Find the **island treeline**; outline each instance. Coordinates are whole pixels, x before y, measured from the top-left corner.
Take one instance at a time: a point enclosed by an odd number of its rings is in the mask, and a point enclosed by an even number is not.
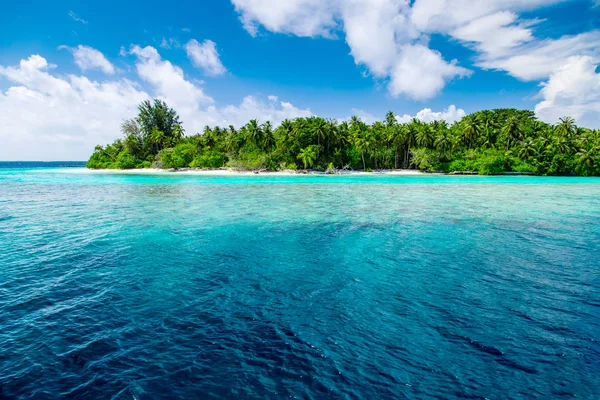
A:
[[[500,109],[477,111],[450,125],[444,121],[425,122],[415,119],[407,123],[399,123],[392,112],[388,112],[384,121],[368,124],[355,117],[343,122],[314,116],[283,121],[279,126],[252,120],[238,130],[234,127],[206,127],[201,134],[186,136],[177,112],[160,100],[141,102],[138,116],[123,122],[121,126],[123,137],[106,146],[97,146],[86,166],[93,169],[169,168],[215,168],[226,167],[245,170],[279,170],[286,169],[343,170],[414,169],[445,172],[468,171],[484,174],[496,174],[508,172],[532,173],[540,175],[600,175],[600,131],[576,126],[574,119],[570,117],[562,118],[558,124],[552,125],[537,120],[532,110]]]

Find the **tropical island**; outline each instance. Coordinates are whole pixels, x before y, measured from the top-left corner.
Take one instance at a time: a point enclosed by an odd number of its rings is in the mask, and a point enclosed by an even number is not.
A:
[[[120,125],[123,137],[110,144],[96,147],[87,164],[89,169],[138,169],[142,168],[179,169],[185,168],[206,169],[229,168],[242,171],[314,170],[319,171],[361,170],[408,169],[449,173],[567,175],[594,176],[600,175],[600,131],[576,126],[575,120],[570,117],[562,118],[558,124],[552,125],[537,120],[534,113],[528,110],[506,109],[483,110],[468,115],[451,125],[444,121],[425,122],[415,119],[407,123],[399,123],[392,112],[388,112],[384,121],[368,124],[353,116],[349,121],[338,121],[314,116],[283,121],[277,128],[269,122],[259,123],[255,118],[239,129],[232,127],[206,127],[202,133],[186,136],[178,113],[161,100],[147,101],[139,104],[137,117],[125,121]]]

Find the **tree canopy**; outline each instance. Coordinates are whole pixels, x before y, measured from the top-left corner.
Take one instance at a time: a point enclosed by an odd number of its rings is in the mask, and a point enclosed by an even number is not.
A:
[[[451,125],[443,121],[425,122],[415,119],[406,123],[399,123],[392,112],[388,112],[383,122],[367,124],[355,116],[348,121],[329,120],[315,116],[284,121],[278,126],[253,119],[240,128],[206,127],[202,133],[186,136],[177,112],[160,100],[141,102],[136,117],[122,122],[121,129],[123,137],[106,146],[97,146],[87,164],[88,168],[126,169],[131,168],[212,168],[227,167],[250,170],[265,169],[270,170],[311,168],[316,170],[337,169],[357,169],[364,170],[410,168],[428,171],[470,171],[482,174],[494,174],[508,172],[525,172],[543,175],[600,175],[600,131],[578,127],[572,117],[562,118],[556,126],[536,120],[535,114],[530,110],[500,109],[478,111]]]

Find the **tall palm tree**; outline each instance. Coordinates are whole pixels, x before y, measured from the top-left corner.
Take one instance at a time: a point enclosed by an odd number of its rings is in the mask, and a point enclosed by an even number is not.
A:
[[[262,130],[256,119],[251,119],[245,127],[248,136],[248,140],[252,143],[258,146],[260,146],[262,139]]]
[[[502,129],[502,133],[507,137],[507,141],[506,150],[510,149],[512,142],[522,138],[522,133],[521,129],[520,122],[517,117],[511,117],[507,121]]]
[[[404,164],[404,168],[408,168],[410,164],[411,147],[414,142],[419,129],[421,123],[417,118],[413,118],[413,119],[409,124],[405,125],[405,134],[406,138],[405,142],[406,146]]]
[[[464,140],[467,145],[468,143],[468,149],[471,149],[474,143],[479,136],[481,128],[479,125],[479,123],[475,117],[471,115],[462,120],[463,124],[461,133]]]
[[[395,115],[392,111],[388,111],[386,114],[385,121],[386,126],[388,127],[392,127],[396,125],[397,123],[395,116]]]
[[[449,131],[440,131],[435,139],[434,144],[435,149],[438,151],[438,163],[442,156],[446,156],[446,155],[452,146],[452,142]]]
[[[298,159],[302,161],[304,165],[304,169],[306,169],[313,166],[316,159],[316,152],[314,148],[314,146],[309,146],[301,150],[297,157]]]
[[[317,162],[320,154],[321,140],[326,139],[327,135],[328,125],[325,119],[317,117],[313,120],[313,124],[312,128],[313,132],[317,139]]]
[[[272,125],[270,121],[266,121],[262,126],[261,129],[262,133],[261,144],[265,150],[270,150],[274,144],[275,142],[274,138]]]
[[[160,130],[156,127],[153,127],[149,136],[149,140],[153,150],[153,153],[156,154],[161,150],[163,149],[166,136],[164,132]]]
[[[432,126],[428,124],[421,124],[415,138],[416,138],[417,144],[422,147],[429,148],[433,144],[434,140],[434,136]]]

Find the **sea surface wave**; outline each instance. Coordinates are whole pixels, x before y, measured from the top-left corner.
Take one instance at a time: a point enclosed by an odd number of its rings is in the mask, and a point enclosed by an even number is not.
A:
[[[90,172],[77,168],[0,166],[0,398],[38,399],[273,398],[355,399],[502,398],[600,398],[600,180],[591,178],[390,176],[228,176],[128,175]]]

